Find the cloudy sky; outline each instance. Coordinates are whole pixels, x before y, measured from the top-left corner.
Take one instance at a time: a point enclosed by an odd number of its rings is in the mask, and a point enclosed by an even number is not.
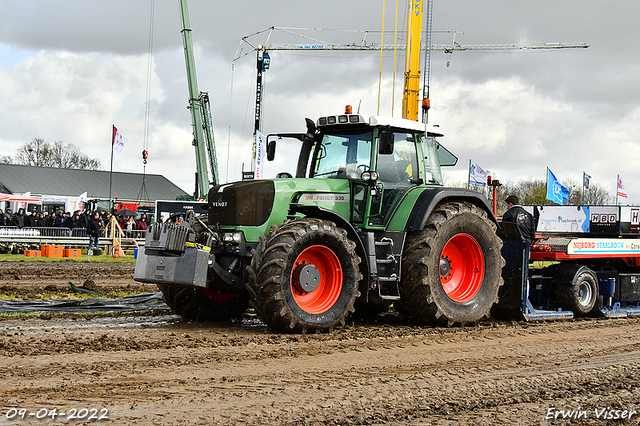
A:
[[[640,5],[637,1],[501,1],[435,0],[433,14],[433,44],[451,43],[454,34],[459,44],[545,43],[588,43],[588,49],[522,51],[436,52],[432,53],[430,123],[439,125],[446,136],[441,141],[460,158],[459,165],[447,171],[450,181],[465,181],[469,158],[500,179],[513,182],[528,178],[545,179],[548,166],[561,181],[580,185],[583,171],[613,195],[618,174],[622,177],[631,203],[640,203],[640,175],[636,171],[640,157],[640,65],[638,20]],[[125,149],[114,157],[114,171],[143,172],[141,150],[149,149],[148,174],[163,174],[187,192],[193,192],[195,164],[187,102],[188,97],[178,0],[99,1],[83,0],[0,0],[0,155],[13,155],[18,146],[35,138],[74,144],[109,170],[111,127],[114,123],[124,136]],[[250,168],[255,88],[255,54],[248,54],[231,64],[243,37],[270,27],[367,30],[366,41],[380,43],[384,0],[363,2],[282,0],[233,2],[216,0],[189,0],[199,88],[210,93],[221,180],[238,180],[243,163]],[[379,52],[273,52],[265,81],[263,133],[304,130],[304,118],[341,112],[346,104],[359,105],[363,116],[376,114],[380,60]],[[392,115],[393,52],[385,52],[382,72],[381,115]],[[364,32],[298,32],[322,40],[338,43],[361,43]],[[386,1],[385,43],[393,43],[396,2]],[[399,57],[395,85],[395,116],[400,116],[403,59]],[[154,8],[152,72],[148,81],[149,29],[152,3]],[[271,35],[270,43],[295,43],[305,41],[278,30]],[[149,84],[149,134],[145,145],[145,108]],[[401,1],[398,26],[404,29],[406,3]],[[254,44],[267,44],[266,33],[250,38]],[[268,164],[267,174],[276,174],[283,163]]]

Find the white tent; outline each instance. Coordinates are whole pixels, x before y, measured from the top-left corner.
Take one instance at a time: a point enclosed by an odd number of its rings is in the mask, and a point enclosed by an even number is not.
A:
[[[31,203],[32,204],[41,204],[40,199],[29,196],[13,194],[8,194],[0,193],[0,202],[4,201],[9,202]]]

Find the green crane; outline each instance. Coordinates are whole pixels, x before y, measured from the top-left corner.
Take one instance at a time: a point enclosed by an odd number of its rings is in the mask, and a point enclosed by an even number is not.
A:
[[[197,80],[191,30],[187,5],[187,0],[179,0],[182,20],[182,32],[189,93],[189,107],[192,119],[193,145],[195,147],[197,168],[196,185],[194,195],[195,199],[207,198],[210,187],[219,184],[218,170],[212,121],[208,92],[203,92],[198,90]]]

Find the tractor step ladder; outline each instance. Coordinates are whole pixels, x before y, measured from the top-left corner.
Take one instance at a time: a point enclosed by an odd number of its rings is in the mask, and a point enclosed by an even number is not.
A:
[[[393,241],[389,238],[383,238],[379,241],[375,241],[376,262],[378,274],[378,293],[380,298],[384,300],[400,300],[399,285],[399,277],[398,273],[400,265],[399,260],[393,253]]]

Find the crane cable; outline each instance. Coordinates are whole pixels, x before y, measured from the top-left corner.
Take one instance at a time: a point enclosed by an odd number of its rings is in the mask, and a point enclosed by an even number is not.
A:
[[[382,27],[381,43],[380,54],[379,79],[378,90],[377,111],[376,115],[380,115],[380,108],[381,86],[382,73],[383,55],[383,49],[382,47],[384,43],[384,32],[385,24],[386,4],[386,0],[383,0]]]
[[[148,154],[149,140],[150,114],[150,108],[151,86],[153,63],[153,49],[154,27],[155,0],[151,0],[150,20],[149,27],[148,57],[147,66],[147,80],[146,84],[145,107],[144,132],[143,143],[143,161],[146,166],[145,152]]]
[[[145,183],[146,179],[146,167],[148,160],[149,137],[150,119],[150,108],[151,86],[153,63],[153,49],[154,27],[155,0],[151,0],[150,10],[149,33],[147,67],[147,76],[145,100],[145,107],[144,130],[142,155],[143,163],[143,177],[141,187],[138,195],[138,199],[141,200],[143,196],[147,199],[149,199]]]
[[[392,117],[394,116],[395,96],[396,71],[397,48],[398,32],[398,6],[399,0],[396,0],[395,21],[394,47],[394,62],[393,69],[392,92],[391,116]]]
[[[396,0],[395,17],[394,49],[393,60],[392,94],[391,111],[391,116],[394,117],[395,95],[395,91],[397,59],[398,24],[398,16],[399,0]],[[383,0],[383,17],[380,48],[380,60],[379,79],[378,92],[377,115],[381,114],[380,113],[381,82],[382,76],[383,52],[384,40],[386,5],[386,0]]]

